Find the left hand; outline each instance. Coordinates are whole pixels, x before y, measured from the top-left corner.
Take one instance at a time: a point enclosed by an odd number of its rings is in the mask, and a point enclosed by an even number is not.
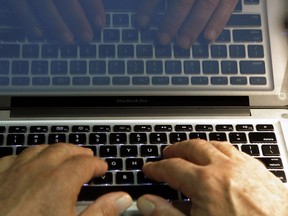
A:
[[[221,33],[229,19],[236,5],[238,0],[171,0],[169,3],[168,9],[163,21],[158,28],[157,38],[160,44],[165,45],[169,44],[177,34],[176,40],[177,44],[183,48],[190,48],[197,39],[202,31],[204,31],[204,37],[210,41],[214,42]],[[154,10],[162,0],[142,0],[141,3],[138,15],[138,20],[140,27],[147,27],[152,18]]]
[[[93,156],[93,152],[89,149],[76,146],[72,144],[57,144],[53,145],[41,145],[33,147],[27,149],[18,156],[9,156],[0,158],[0,216],[29,216],[33,215],[42,216],[76,216],[76,207],[77,197],[83,184],[87,183],[92,177],[103,175],[107,170],[107,164],[102,160]],[[123,192],[117,192],[104,195],[98,199],[79,215],[84,216],[96,215],[101,216],[112,216],[120,214],[133,203],[130,196]]]

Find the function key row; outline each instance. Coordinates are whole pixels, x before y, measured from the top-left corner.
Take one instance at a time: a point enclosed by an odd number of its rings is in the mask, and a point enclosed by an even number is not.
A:
[[[79,133],[98,132],[103,132],[101,133],[110,132],[132,132],[133,130],[136,132],[152,132],[153,130],[157,132],[172,132],[174,127],[175,131],[181,131],[186,132],[193,131],[193,128],[195,128],[195,131],[227,131],[227,132],[236,130],[237,131],[247,131],[247,132],[256,130],[257,131],[274,131],[274,126],[271,124],[258,124],[255,126],[251,124],[239,124],[235,126],[228,124],[218,125],[214,126],[210,124],[200,124],[195,126],[189,125],[176,125],[173,127],[172,125],[154,125],[156,126],[148,125],[137,125],[133,126],[129,125],[116,125],[112,126],[108,125],[96,125],[92,127],[92,131],[90,125],[78,125],[72,126],[70,132],[70,126],[64,125],[55,126],[51,126],[51,130],[50,132],[55,133],[62,133],[75,132]],[[28,132],[33,133],[45,133],[49,132],[49,130],[48,126],[31,126],[29,130],[27,126],[10,126],[8,129],[8,133],[24,133]],[[0,126],[0,133],[6,133],[6,126]]]

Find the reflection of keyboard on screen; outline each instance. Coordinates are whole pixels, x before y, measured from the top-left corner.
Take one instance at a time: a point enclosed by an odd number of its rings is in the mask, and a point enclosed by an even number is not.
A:
[[[137,8],[137,1],[131,0],[117,1],[105,0],[106,16],[107,24],[103,31],[95,33],[94,43],[87,45],[74,44],[69,46],[61,46],[55,43],[41,42],[29,42],[21,30],[16,27],[15,19],[11,19],[8,7],[0,12],[0,52],[0,89],[7,91],[32,88],[45,91],[50,85],[57,90],[75,90],[75,86],[80,90],[106,89],[139,90],[163,89],[186,90],[198,89],[207,90],[266,90],[273,89],[272,73],[270,67],[269,46],[264,46],[267,42],[266,29],[264,22],[265,16],[261,11],[261,1],[252,0],[239,0],[237,7],[228,24],[216,43],[210,44],[203,42],[198,42],[189,50],[182,49],[173,44],[166,46],[157,45],[154,40],[154,35],[159,21],[166,6],[163,4],[151,24],[151,28],[144,30],[136,30],[135,9],[129,12],[128,7]],[[13,25],[15,27],[7,27],[6,23]]]
[[[88,123],[80,125],[79,122],[61,122],[61,124],[54,122],[43,122],[26,123],[22,122],[15,125],[13,122],[3,123],[0,127],[0,157],[13,154],[20,154],[26,147],[46,143],[68,142],[88,148],[92,150],[94,154],[106,160],[108,164],[109,170],[105,175],[93,179],[83,187],[79,199],[82,200],[93,200],[100,195],[112,191],[128,191],[135,199],[146,193],[157,194],[173,200],[182,199],[179,193],[162,183],[157,183],[147,178],[141,170],[144,163],[151,161],[157,161],[162,159],[162,151],[169,143],[173,143],[188,139],[199,138],[208,140],[229,141],[238,149],[262,161],[267,168],[284,182],[287,182],[287,178],[284,172],[277,139],[277,126],[273,122],[269,122],[258,124],[240,121],[232,123],[228,122],[220,124],[213,122],[196,121],[192,123],[187,121],[179,122],[149,122],[145,121],[134,124],[128,124],[124,122],[119,122],[109,123],[106,121],[95,123]]]

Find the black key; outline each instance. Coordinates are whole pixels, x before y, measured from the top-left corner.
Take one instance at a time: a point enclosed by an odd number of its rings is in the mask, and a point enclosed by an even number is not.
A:
[[[110,132],[111,131],[111,127],[108,125],[101,125],[99,126],[93,126],[93,132]]]
[[[2,134],[0,134],[0,146],[4,144],[4,135]]]
[[[269,172],[273,173],[273,174],[277,177],[284,183],[288,182],[287,181],[287,179],[284,171],[273,171],[275,170]]]
[[[51,74],[56,75],[66,75],[68,72],[68,65],[67,61],[52,61],[51,64]]]
[[[213,131],[213,126],[211,125],[196,125],[195,129],[197,130],[195,131]]]
[[[112,184],[113,182],[113,174],[110,172],[108,172],[106,173],[100,177],[95,177],[97,178],[92,179],[92,183],[95,184]]]
[[[186,140],[187,140],[187,137],[186,133],[170,133],[169,136],[171,145],[172,144],[178,142],[180,142]]]
[[[34,75],[48,75],[48,61],[32,61],[31,66],[31,74]]]
[[[114,43],[115,42],[119,42],[120,40],[120,31],[117,29],[107,29],[105,30],[104,30],[103,34],[103,38],[104,42]]]
[[[254,29],[256,30],[246,30],[242,29],[244,30],[233,30],[233,38],[234,42],[262,42],[263,40],[262,31],[260,30]]]
[[[127,158],[126,161],[126,169],[129,170],[142,170],[142,168],[144,164],[144,162],[142,158]]]
[[[265,125],[267,124],[260,124],[256,125],[256,130],[259,131],[274,131],[274,129],[273,125],[269,124]]]
[[[129,25],[129,15],[127,14],[114,14],[113,16],[112,23],[113,21],[113,26],[118,27],[128,27]]]
[[[139,1],[131,0],[124,0],[120,1],[114,0],[106,0],[102,2],[106,11],[137,11],[139,8]],[[163,10],[165,6],[165,4],[163,3],[159,5],[158,10]]]
[[[134,49],[133,45],[118,45],[118,57],[121,58],[129,58],[127,57],[133,58],[134,56]]]
[[[264,58],[264,47],[261,45],[248,45],[248,56],[251,58]]]
[[[274,158],[256,158],[259,160],[265,165],[267,169],[283,169],[283,164],[281,158],[276,158],[272,157]]]
[[[46,46],[46,44],[42,46],[42,57],[45,58],[56,58],[58,57],[59,49],[58,45],[54,44],[47,44]]]
[[[73,126],[72,128],[72,132],[82,132],[83,133],[90,132],[90,126],[86,125],[79,125],[77,126]]]
[[[249,124],[245,125],[236,125],[236,130],[239,131],[253,131],[254,129],[253,125]]]
[[[24,134],[8,134],[7,137],[7,145],[24,145],[25,141],[25,137]]]
[[[138,154],[138,150],[137,146],[129,145],[122,145],[120,148],[120,156],[123,157],[130,157],[137,156]]]
[[[260,27],[261,25],[261,16],[258,14],[233,14],[230,18],[230,19],[227,24],[227,26],[232,27],[247,27],[245,26],[252,27]]]
[[[184,73],[187,74],[200,74],[201,70],[200,69],[201,65],[200,67],[200,62],[198,61],[184,61]]]
[[[138,45],[136,49],[137,49],[137,53],[136,53],[138,58],[152,58],[153,56],[153,49],[152,45]]]
[[[157,182],[148,178],[149,177],[145,176],[143,172],[137,172],[137,183],[140,184],[159,184],[159,182]]]
[[[122,32],[122,39],[124,43],[127,42],[138,42],[138,31],[135,29],[124,29]],[[131,47],[133,47],[132,45]]]
[[[48,144],[61,143],[67,142],[66,141],[66,135],[64,134],[49,134],[48,139]]]
[[[177,58],[190,58],[191,54],[191,50],[189,49],[184,49],[176,45],[175,44],[173,49],[174,53],[174,57]]]
[[[83,186],[78,197],[78,201],[93,201],[99,197],[110,192],[122,191],[126,192],[131,195],[134,200],[138,199],[141,196],[145,194],[152,194],[160,196],[166,199],[173,200],[178,200],[178,192],[171,188],[167,185],[161,185],[158,184],[154,185],[136,185],[114,186]]]
[[[133,172],[117,172],[116,175],[116,184],[134,184],[134,176]]]
[[[221,68],[222,74],[238,74],[238,68],[237,61],[222,61],[221,64]]]
[[[135,125],[134,127],[134,131],[137,132],[148,132],[152,131],[152,126],[150,125]]]
[[[10,61],[8,60],[0,60],[0,75],[8,75],[10,70]]]
[[[260,156],[259,147],[256,145],[242,145],[241,147],[241,151],[246,153],[247,154],[251,156]]]
[[[25,40],[25,32],[24,34],[23,30],[19,29],[5,28],[1,28],[0,31],[0,41],[8,42],[12,42],[23,41]],[[1,54],[5,54],[1,52],[1,44],[0,46],[0,57],[4,57]],[[1,3],[2,5],[2,2]]]
[[[241,12],[243,8],[242,4],[242,0],[238,0],[237,5],[236,3],[235,11],[237,12]]]
[[[8,147],[4,146],[6,147],[0,147],[0,158],[6,156],[12,155],[13,153],[13,148],[12,147]]]
[[[46,140],[46,138],[45,134],[29,134],[28,137],[28,143],[26,144],[31,145],[37,145],[46,143],[45,138]]]
[[[163,65],[162,61],[158,61],[152,60],[153,61],[148,61],[146,62],[146,66],[147,74],[163,74]]]
[[[200,139],[207,140],[207,136],[206,133],[190,133],[189,135],[189,139]]]
[[[118,158],[106,158],[105,161],[107,162],[108,166],[108,170],[122,170],[123,168],[123,163],[122,159]]]
[[[251,5],[256,5],[260,3],[260,0],[244,0],[244,4]]]
[[[131,130],[131,126],[129,125],[115,125],[113,128],[114,132],[130,132]]]
[[[111,133],[110,136],[110,144],[126,144],[127,142],[127,137],[126,133]]]
[[[181,61],[166,61],[165,64],[165,73],[168,74],[181,74],[182,72],[182,66]]]
[[[223,30],[219,37],[218,37],[216,41],[221,43],[226,42],[231,42],[230,30]]]
[[[46,126],[31,126],[30,128],[30,132],[33,133],[47,133],[48,131],[48,127]]]
[[[81,45],[80,48],[80,57],[83,58],[95,58],[96,56],[96,45]]]
[[[5,133],[6,131],[6,127],[4,126],[0,126],[0,133]]]
[[[170,125],[156,125],[154,129],[156,130],[154,131],[161,132],[168,132],[172,131],[172,126]]]
[[[263,61],[241,61],[240,64],[240,73],[243,74],[265,74],[266,72],[265,66],[265,62]]]
[[[16,155],[17,155],[21,154],[24,150],[28,148],[29,147],[18,146],[16,149]]]
[[[146,144],[147,142],[147,134],[145,133],[132,133],[128,136],[130,136],[130,143],[133,144]]]
[[[77,46],[78,45],[69,45],[61,47],[61,57],[66,58],[76,58],[77,56],[78,51]]]
[[[166,144],[167,142],[167,137],[166,133],[151,133],[150,136],[150,143],[153,144]]]
[[[55,132],[58,133],[56,132],[60,133],[64,133],[69,132],[69,126],[52,126],[51,128],[51,132]]]
[[[90,61],[89,64],[89,73],[92,74],[102,75],[106,74],[106,62],[104,61]]]
[[[214,58],[227,58],[228,54],[227,53],[227,49],[226,45],[212,45],[211,48],[211,57]]]
[[[91,133],[89,136],[89,144],[106,144],[107,142],[107,137],[106,133]]]
[[[247,143],[247,141],[246,134],[244,133],[229,133],[229,139],[231,143]]]
[[[153,145],[142,145],[140,148],[141,157],[142,156],[153,156],[157,157],[159,156],[158,147],[159,146]]]
[[[216,130],[219,131],[233,131],[233,125],[216,125]]]
[[[97,150],[96,146],[89,145],[85,145],[81,147],[87,148],[91,150],[92,150],[94,156],[98,155],[97,154]]]
[[[218,61],[204,61],[202,62],[203,68],[203,73],[206,74],[219,74],[219,65]]]
[[[155,56],[158,58],[171,58],[172,54],[172,50],[171,45],[164,46],[158,45],[156,46],[155,47]]]
[[[27,131],[27,127],[25,126],[10,126],[9,129],[9,133],[26,133]]]
[[[115,46],[113,45],[100,45],[99,48],[99,57],[102,58],[114,58],[115,56],[116,51],[115,50]]]
[[[276,145],[262,145],[262,151],[264,156],[280,156],[280,154],[279,147]]]
[[[193,45],[192,48],[193,57],[196,58],[208,58],[209,56],[208,46],[206,45]]]
[[[193,129],[192,125],[176,125],[175,127],[175,131],[192,131]]]
[[[144,74],[144,62],[142,61],[128,61],[127,65],[128,73],[129,74],[141,75]]]
[[[22,50],[22,56],[25,58],[38,58],[39,56],[39,45],[35,44],[30,44],[32,45],[23,45]]]
[[[245,58],[246,56],[245,46],[243,45],[230,45],[229,50],[231,59],[232,58]]]
[[[222,141],[227,141],[227,137],[225,133],[209,133],[209,140]]]
[[[29,71],[29,62],[27,61],[13,61],[12,64],[12,74],[15,75],[28,75]]]
[[[85,75],[87,72],[87,65],[86,61],[71,61],[70,64],[70,74],[75,75]]]
[[[78,144],[76,145],[81,144],[86,144],[86,134],[79,133],[75,134],[77,133],[73,134],[75,133],[71,134],[69,134],[69,143]]]
[[[268,133],[270,132],[264,133],[260,132],[256,133],[258,132],[253,132],[249,133],[249,138],[251,143],[277,143],[277,141],[276,137],[274,133]]]
[[[117,156],[117,147],[115,146],[100,146],[100,155],[98,156],[103,157],[113,157]]]

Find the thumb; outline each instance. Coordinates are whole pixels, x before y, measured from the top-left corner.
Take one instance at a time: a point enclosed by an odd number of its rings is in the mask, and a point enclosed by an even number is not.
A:
[[[104,195],[100,197],[92,204],[85,209],[79,216],[96,216],[94,215],[101,216],[112,216],[119,215],[125,211],[128,207],[132,205],[132,198],[127,193],[121,192],[112,192],[114,193],[109,193]]]
[[[153,195],[144,195],[138,199],[137,202],[137,206],[140,212],[145,216],[184,216],[184,214],[172,206],[173,205],[164,199]]]

